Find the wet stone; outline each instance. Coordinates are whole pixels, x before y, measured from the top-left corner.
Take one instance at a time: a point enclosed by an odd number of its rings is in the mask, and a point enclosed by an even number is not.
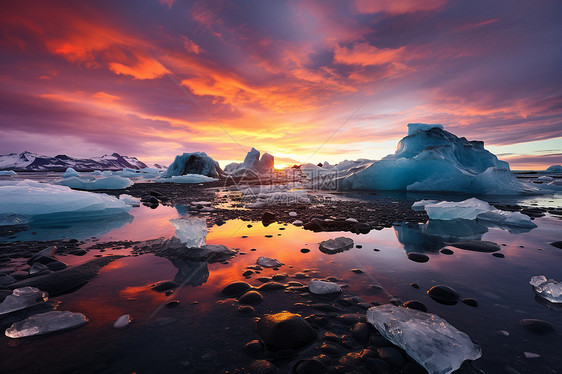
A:
[[[363,360],[363,365],[368,369],[369,373],[378,374],[386,374],[390,373],[390,365],[385,361],[381,359],[368,357]]]
[[[304,248],[300,249],[300,252],[303,253],[309,253],[310,251],[311,250],[307,248]]]
[[[364,272],[360,269],[354,268],[356,269],[351,269],[351,271],[357,274],[360,274]]]
[[[492,256],[499,258],[505,258],[505,255],[501,253],[492,253]]]
[[[151,287],[154,291],[160,292],[164,292],[170,290],[172,290],[178,287],[178,284],[174,281],[169,280],[167,281],[162,281],[158,282]]]
[[[426,306],[423,303],[416,300],[412,300],[404,302],[403,306],[407,308],[414,309],[424,312],[426,312],[428,311]]]
[[[327,368],[320,360],[314,359],[306,359],[300,361],[294,366],[293,373],[296,374],[326,374]]]
[[[543,320],[537,319],[523,319],[519,322],[525,329],[535,334],[542,335],[548,334],[556,331],[556,328],[550,323]]]
[[[451,255],[454,254],[454,251],[450,250],[452,249],[446,248],[442,248],[440,251],[440,253],[447,255]]]
[[[422,253],[412,252],[407,254],[408,259],[415,262],[424,263],[428,261],[429,261],[429,256],[426,255]]]
[[[460,301],[467,305],[474,307],[477,307],[478,305],[477,301],[475,299],[471,298],[464,298]]]
[[[455,305],[459,300],[460,294],[452,288],[448,286],[442,285],[438,285],[432,287],[427,293],[432,299],[439,303],[446,305]]]
[[[246,292],[252,288],[250,284],[243,282],[239,281],[241,282],[234,282],[229,284],[221,291],[223,295],[224,295],[228,297],[236,297],[241,295]]]
[[[270,291],[281,290],[286,288],[286,286],[280,283],[271,281],[273,282],[268,282],[259,287],[259,291]]]
[[[260,337],[270,351],[277,351],[285,349],[300,349],[314,341],[318,335],[308,322],[299,315],[288,312],[279,313],[266,315],[257,322],[257,331]]]
[[[252,275],[254,272],[252,270],[248,270],[243,273],[242,274],[244,277],[248,277]]]
[[[259,292],[251,290],[253,291],[249,291],[238,297],[237,301],[243,304],[256,304],[262,301],[263,299],[262,295]]]
[[[244,351],[248,354],[255,357],[261,357],[265,352],[265,348],[262,342],[258,340],[253,340],[249,342],[244,346]]]
[[[248,366],[247,374],[274,374],[278,373],[278,369],[275,365],[270,362],[266,360],[257,360],[253,362]]]
[[[411,283],[410,286],[416,289],[420,289],[420,286],[419,285],[415,283]]]
[[[238,307],[238,311],[239,313],[247,315],[252,314],[256,311],[255,310],[253,307],[247,305],[243,305]]]
[[[403,355],[397,348],[391,347],[382,347],[377,349],[377,353],[378,353],[380,358],[388,363],[393,367],[397,368],[401,368],[405,363],[405,359]]]
[[[320,351],[325,354],[329,356],[339,356],[341,353],[341,349],[337,346],[333,344],[329,343],[323,343],[320,348]]]
[[[360,323],[355,324],[352,329],[352,335],[353,337],[358,343],[363,344],[367,344],[369,341],[369,336],[371,332],[371,329],[369,325],[365,323],[360,322]]]
[[[170,300],[172,301],[168,301],[165,305],[169,308],[173,308],[176,307],[180,305],[180,301],[178,300]]]

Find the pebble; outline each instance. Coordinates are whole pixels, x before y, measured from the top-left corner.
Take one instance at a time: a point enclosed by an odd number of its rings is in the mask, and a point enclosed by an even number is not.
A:
[[[237,282],[233,282],[229,284],[221,291],[223,295],[227,296],[228,297],[237,297],[243,294],[248,291],[252,288],[250,284],[249,284],[245,282],[239,281]]]
[[[451,255],[454,254],[454,251],[448,248],[442,248],[440,251],[440,253],[447,255]]]
[[[426,306],[421,302],[416,300],[411,300],[403,303],[403,306],[410,309],[415,309],[423,312],[427,312],[428,311]]]
[[[311,250],[307,248],[303,248],[299,251],[302,253],[309,253],[310,251]]]
[[[287,349],[300,349],[316,340],[317,334],[310,324],[299,315],[284,311],[280,313],[266,315],[257,322],[257,331],[261,339],[269,350],[276,351]]]
[[[168,280],[166,281],[162,281],[158,282],[151,287],[154,291],[161,292],[163,292],[174,289],[178,287],[178,284],[174,281]]]
[[[428,261],[429,261],[429,256],[426,255],[426,254],[414,252],[411,252],[407,254],[408,259],[415,262],[424,263]]]
[[[551,333],[556,330],[554,326],[550,323],[543,320],[537,319],[523,319],[519,321],[521,325],[531,332],[539,335],[543,335]]]
[[[253,362],[248,366],[247,374],[274,374],[278,373],[278,369],[275,365],[270,362],[266,360],[257,360]]]
[[[478,306],[478,302],[475,299],[471,298],[464,298],[460,301],[467,305],[474,307],[476,307]]]
[[[256,304],[262,301],[263,297],[259,292],[252,290],[243,294],[237,298],[238,302],[242,303],[243,304]],[[266,285],[270,283],[267,283],[263,285]]]
[[[446,305],[455,305],[458,301],[460,297],[460,294],[452,288],[448,286],[442,285],[432,286],[432,288],[426,292],[431,298],[439,303]]]
[[[354,268],[356,269],[351,269],[351,271],[357,274],[360,274],[364,272],[360,269]]]

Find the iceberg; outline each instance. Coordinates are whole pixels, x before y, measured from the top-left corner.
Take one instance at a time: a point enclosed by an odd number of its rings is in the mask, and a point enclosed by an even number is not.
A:
[[[416,210],[422,205],[431,220],[461,220],[459,219],[486,221],[501,226],[507,226],[525,228],[531,228],[538,227],[532,221],[530,217],[519,212],[503,211],[495,208],[489,204],[476,198],[472,198],[459,202],[454,202],[446,201],[434,203],[422,200],[414,203],[412,207],[416,206]]]
[[[174,176],[179,176],[189,174],[197,174],[219,179],[224,173],[217,162],[204,152],[196,152],[194,153],[183,153],[182,155],[178,155],[169,167],[164,175],[164,178],[170,178]]]
[[[111,176],[91,181],[87,180],[84,178],[70,177],[56,183],[56,184],[66,186],[74,189],[87,190],[103,190],[124,189],[129,187],[133,185],[133,183],[130,179],[119,176]]]
[[[5,332],[5,335],[10,338],[19,338],[45,334],[58,331],[71,329],[82,326],[88,322],[88,320],[83,314],[64,311],[52,311],[44,313],[36,314],[22,321],[13,323]]]
[[[176,228],[176,236],[187,248],[199,248],[206,245],[206,238],[208,230],[205,218],[192,217],[172,219],[170,221]]]
[[[274,156],[268,153],[261,154],[256,148],[252,148],[247,154],[243,162],[239,164],[235,163],[231,163],[225,167],[225,171],[233,176],[244,176],[248,171],[253,172],[258,174],[265,173],[273,171],[274,167]],[[253,173],[248,173],[247,177]]]
[[[79,175],[79,174],[75,169],[71,168],[67,168],[65,172],[64,172],[62,176],[63,178],[78,177]]]
[[[13,290],[11,295],[8,295],[0,305],[0,316],[34,306],[46,302],[48,298],[48,294],[34,287],[26,286],[28,287],[17,288]]]
[[[529,282],[533,287],[536,294],[552,303],[562,303],[562,284],[561,284],[553,279],[548,279],[543,275],[538,276],[533,276]]]
[[[161,183],[198,183],[213,182],[218,181],[218,179],[198,174],[184,174],[186,175],[174,176],[167,178],[159,178],[154,180],[154,182]]]
[[[119,196],[119,200],[123,201],[126,204],[133,207],[139,207],[141,202],[141,198],[137,198],[127,194],[122,194],[120,195]]]
[[[0,182],[0,221],[4,225],[19,223],[24,217],[29,221],[67,221],[71,222],[81,219],[95,219],[128,213],[131,208],[122,201],[112,196],[84,191],[76,191],[64,186],[41,183],[29,180],[13,182]],[[17,222],[11,222],[8,217],[18,217]]]
[[[481,350],[479,346],[472,342],[468,335],[458,330],[445,320],[434,314],[422,312],[417,310],[399,307],[392,305],[383,305],[370,308],[367,312],[367,321],[372,325],[389,341],[405,350],[407,354],[422,366],[431,374],[448,374],[458,369],[465,360],[475,360],[481,357]]]
[[[13,176],[18,174],[15,171],[11,170],[0,170],[0,176]]]
[[[562,165],[552,165],[546,169],[546,172],[550,172],[554,173],[555,172],[557,173],[562,172]]]
[[[342,176],[338,176],[340,188],[362,190],[395,190],[451,192],[481,194],[498,194],[507,195],[527,193],[537,193],[539,189],[530,184],[518,180],[511,171],[507,162],[500,160],[484,148],[484,143],[480,141],[469,141],[464,138],[460,138],[447,131],[440,125],[417,124],[408,124],[408,135],[400,141],[396,152],[377,161],[352,168]]]

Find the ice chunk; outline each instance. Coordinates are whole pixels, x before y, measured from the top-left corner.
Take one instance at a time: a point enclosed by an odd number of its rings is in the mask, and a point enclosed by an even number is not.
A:
[[[0,305],[0,316],[9,313],[27,308],[45,302],[48,298],[48,294],[38,289],[33,287],[27,286],[28,287],[17,288],[13,290],[11,295],[8,295]]]
[[[65,178],[75,177],[79,177],[79,174],[75,169],[71,168],[67,168],[65,172],[63,173],[62,177]]]
[[[434,314],[426,313],[413,309],[403,308],[392,305],[383,305],[370,308],[367,312],[367,321],[371,324],[389,341],[405,350],[408,354],[431,374],[448,374],[458,369],[465,360],[475,360],[482,356],[480,347],[472,342],[468,335],[456,329],[445,320]]]
[[[548,279],[543,275],[538,276],[533,276],[530,281],[530,284],[533,286],[534,290],[538,295],[552,303],[562,303],[562,284],[561,284],[553,279]]]
[[[15,171],[11,170],[0,170],[0,176],[12,176],[17,175]]]
[[[290,213],[289,211],[289,216],[292,217],[296,217],[297,215],[297,213],[292,211]]]
[[[91,181],[84,178],[70,177],[56,183],[56,184],[71,187],[69,188],[84,190],[104,190],[123,189],[129,187],[133,185],[133,183],[130,179],[119,176],[111,176]]]
[[[184,218],[172,219],[170,220],[176,229],[176,237],[189,248],[198,248],[203,246],[206,244],[207,228],[206,219],[197,217],[188,217]]]
[[[410,207],[415,211],[421,211],[425,210],[425,206],[429,204],[435,204],[439,202],[438,200],[420,200],[420,201],[413,202],[415,203]]]
[[[530,217],[519,212],[502,211],[495,208],[485,202],[475,198],[471,198],[460,202],[452,202],[446,201],[435,203],[424,203],[421,201],[413,204],[423,205],[426,212],[431,220],[454,220],[465,219],[472,220],[477,219],[482,221],[486,221],[501,225],[526,228],[533,228],[537,226],[531,221]]]
[[[313,280],[309,283],[308,287],[310,292],[314,294],[328,294],[341,292],[341,287],[337,284],[332,282],[317,280]]]
[[[64,311],[52,311],[44,313],[36,314],[22,321],[13,323],[5,332],[5,336],[12,338],[19,338],[45,334],[58,331],[70,329],[82,326],[88,322],[88,320],[83,314]]]
[[[321,242],[319,246],[320,251],[324,253],[330,254],[334,254],[340,252],[350,249],[355,245],[353,239],[344,237],[336,237],[338,238],[326,240]]]
[[[441,124],[434,124],[414,123],[410,123],[407,125],[408,129],[408,136],[412,135],[421,130],[422,131],[427,131],[433,128],[437,128],[443,130],[443,125]]]
[[[127,194],[122,194],[119,196],[119,200],[123,201],[126,204],[130,206],[137,207],[141,206],[140,205],[140,198],[137,198]]]
[[[162,183],[198,183],[213,182],[218,181],[218,179],[198,174],[184,174],[186,175],[174,176],[167,178],[163,178],[155,179],[155,182]]]
[[[121,316],[114,322],[113,327],[118,328],[123,328],[127,326],[132,322],[132,318],[130,315],[126,314]]]
[[[260,158],[260,152],[253,147],[247,154],[243,162],[239,164],[235,163],[228,164],[225,168],[225,171],[233,176],[240,176],[246,178],[256,177],[262,173],[271,172],[274,168],[274,156],[268,153],[264,153]]]
[[[127,213],[131,208],[123,202],[112,196],[82,191],[75,191],[65,186],[52,185],[29,180],[14,182],[0,182],[0,218],[16,215],[20,218],[26,217],[35,221],[43,220],[58,221],[75,221],[79,219],[95,219]]]
[[[431,204],[425,204],[424,208],[426,211],[430,219],[439,220],[465,219],[474,220],[479,214],[487,212],[493,209],[488,203],[475,198],[471,198],[460,202],[455,202],[445,201]]]
[[[552,165],[546,169],[546,172],[562,172],[562,165]]]
[[[176,156],[175,160],[168,168],[164,176],[166,178],[172,178],[170,177],[190,174],[198,174],[214,178],[220,178],[223,172],[218,163],[210,157],[204,152],[197,152],[193,153],[184,153],[181,155]]]
[[[259,257],[257,261],[257,264],[261,266],[270,268],[273,267],[279,267],[283,265],[284,264],[276,259],[275,259],[267,257]]]
[[[466,140],[444,130],[438,125],[410,124],[408,135],[400,141],[396,152],[380,160],[350,169],[342,175],[335,175],[340,187],[346,189],[373,190],[397,190],[420,191],[457,192],[477,194],[502,194],[506,195],[539,192],[539,188],[531,184],[518,180],[510,170],[507,162],[501,161],[493,154],[485,149],[483,142]]]

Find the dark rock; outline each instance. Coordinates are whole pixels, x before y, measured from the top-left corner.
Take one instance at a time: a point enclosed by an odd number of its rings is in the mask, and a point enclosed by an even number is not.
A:
[[[536,334],[543,335],[551,333],[557,330],[551,323],[538,319],[522,319],[519,323],[529,331]]]
[[[274,281],[278,281],[286,279],[288,277],[287,274],[276,274],[272,276],[272,278]]]
[[[243,304],[255,304],[261,302],[263,299],[262,295],[259,292],[251,290],[243,294],[237,298],[238,302],[242,303]]]
[[[303,248],[299,251],[302,253],[309,253],[310,251],[311,250],[307,248]]]
[[[467,305],[474,307],[477,307],[478,305],[477,301],[475,299],[471,298],[464,298],[460,301]]]
[[[412,362],[407,362],[402,369],[402,370],[401,374],[427,374],[428,372],[423,367],[416,363]]]
[[[326,332],[323,337],[324,340],[336,343],[340,343],[342,338],[339,336],[331,332]]]
[[[233,282],[229,284],[221,291],[223,295],[227,296],[228,297],[237,297],[248,291],[252,288],[250,284],[249,284],[245,282],[239,281],[237,282]]]
[[[276,217],[275,213],[269,211],[265,211],[262,216],[262,222],[268,222],[270,223],[275,222],[276,218]]]
[[[352,335],[355,340],[357,340],[358,343],[363,344],[367,344],[369,341],[369,336],[371,332],[371,327],[366,323],[364,323],[360,322],[360,323],[355,324],[352,329]]]
[[[300,349],[314,341],[318,335],[310,324],[299,315],[288,312],[282,312],[280,313],[266,315],[258,321],[257,326],[258,333],[264,343],[269,350],[276,351],[286,349]]]
[[[77,256],[82,256],[88,253],[87,252],[87,251],[83,249],[78,249],[76,250],[70,251],[69,254]]]
[[[431,298],[439,303],[446,305],[455,305],[458,301],[460,297],[460,294],[450,287],[443,285],[432,286],[432,288],[426,292]]]
[[[501,253],[492,253],[492,256],[499,258],[505,258],[505,255]]]
[[[276,282],[268,282],[257,288],[261,291],[270,291],[281,290],[286,288],[286,286],[280,283]]]
[[[393,367],[397,368],[401,368],[405,363],[405,359],[403,355],[397,348],[391,347],[382,347],[377,349],[377,353],[378,353],[380,358],[388,363]]]
[[[180,305],[180,301],[178,300],[171,300],[166,303],[166,307],[171,308],[172,308],[176,307]]]
[[[271,281],[272,279],[268,277],[260,277],[255,280],[257,280],[263,283],[266,283]]]
[[[562,241],[556,241],[548,244],[550,244],[550,245],[560,249],[562,249]]]
[[[351,271],[357,274],[360,274],[364,272],[360,269],[351,269]]]
[[[354,225],[354,230],[362,234],[367,234],[370,232],[371,228],[369,224],[363,222],[359,222]]]
[[[166,292],[164,291],[172,290],[178,287],[178,284],[174,281],[168,280],[166,281],[161,281],[151,286],[152,290],[159,292]]]
[[[385,361],[381,359],[377,358],[370,358],[370,357],[364,359],[363,364],[371,374],[386,374],[390,373],[390,365]]]
[[[481,252],[485,252],[489,253],[498,251],[502,248],[496,243],[488,241],[470,240],[472,241],[465,241],[452,243],[448,243],[448,245],[461,249],[466,250]]]
[[[55,252],[56,250],[56,246],[51,246],[49,247],[44,249],[35,254],[28,259],[27,262],[28,265],[31,265],[39,259],[39,258],[44,257],[54,259]],[[42,262],[40,262],[44,264],[46,263]]]
[[[366,320],[365,315],[363,315],[355,313],[351,313],[347,314],[344,314],[339,317],[338,320],[345,325],[353,325],[360,322],[366,322]]]
[[[393,345],[392,343],[382,336],[380,335],[371,335],[369,339],[371,345],[375,347],[392,347]]]
[[[243,273],[241,274],[245,277],[247,277],[253,274],[254,272],[252,270],[248,270]]]
[[[248,315],[251,314],[255,312],[255,309],[252,307],[247,305],[243,305],[238,307],[238,312],[242,313],[240,314],[244,314]]]
[[[429,261],[429,256],[426,256],[428,255],[421,253],[411,252],[407,254],[408,259],[409,259],[412,261],[422,263]]]
[[[309,316],[308,316],[304,319],[312,325],[316,327],[325,327],[329,325],[329,322],[327,318],[323,316],[314,314]]]
[[[415,283],[411,283],[410,286],[416,289],[420,289],[420,286],[419,285]]]
[[[275,365],[270,362],[266,360],[257,360],[253,362],[248,366],[247,374],[274,374],[278,373],[278,369]]]
[[[338,356],[340,355],[342,350],[337,346],[333,344],[329,343],[323,343],[320,348],[320,351],[325,354],[331,356]]]
[[[101,268],[115,260],[124,256],[108,256],[95,259],[78,266],[71,267],[49,274],[37,276],[21,280],[11,285],[10,288],[19,288],[27,286],[38,288],[43,291],[48,292],[50,297],[52,297],[75,291],[87,283],[98,274]]]
[[[440,253],[447,255],[451,255],[454,254],[454,251],[450,250],[452,249],[446,248],[442,248],[440,251]]]
[[[244,348],[245,352],[250,355],[256,357],[261,357],[265,352],[265,348],[262,342],[258,340],[253,340],[249,342],[244,346]]]
[[[305,359],[297,362],[293,369],[293,374],[324,374],[327,372],[327,368],[321,361],[314,359]]]
[[[421,302],[415,300],[412,300],[404,302],[403,306],[410,309],[415,309],[423,312],[427,312],[428,311],[426,306]]]

